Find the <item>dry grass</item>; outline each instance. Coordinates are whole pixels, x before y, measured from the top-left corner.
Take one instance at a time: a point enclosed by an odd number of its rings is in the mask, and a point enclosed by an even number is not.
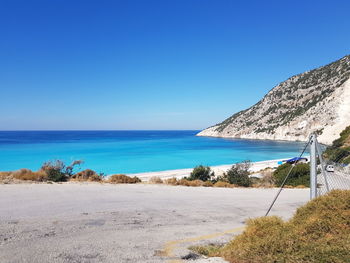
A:
[[[220,249],[222,249],[223,245],[219,244],[207,244],[209,245],[201,246],[192,246],[188,248],[188,249],[197,253],[201,255],[214,257],[219,256],[220,256]]]
[[[178,185],[185,186],[191,186],[191,181],[188,180],[183,178],[183,179],[178,180]]]
[[[201,187],[199,186],[208,187],[221,187],[230,188],[237,187],[236,185],[228,183],[228,182],[219,181],[214,184],[210,181],[193,180],[189,180],[185,178],[180,179],[176,179],[174,176],[173,178],[171,178],[164,180],[164,183],[169,185],[178,186],[178,185],[192,187]]]
[[[43,182],[43,181],[47,180],[47,174],[43,171],[39,170],[39,171],[34,172],[29,169],[21,169],[11,173],[14,179],[29,181]]]
[[[203,181],[199,180],[188,180],[184,178],[179,180],[178,181],[178,185],[185,186],[198,187],[203,185]]]
[[[154,176],[150,178],[148,182],[152,184],[163,184],[163,180],[159,177],[158,176]]]
[[[86,169],[71,176],[70,180],[75,181],[93,181],[98,182],[102,181],[103,178],[94,171],[90,169]]]
[[[324,196],[314,199],[299,209],[291,220],[284,222],[280,217],[265,217],[249,220],[245,231],[240,235],[236,237],[220,251],[220,255],[232,263],[256,263],[271,262],[326,263],[330,262],[339,263],[346,263],[350,261],[350,190],[335,190]]]
[[[178,185],[179,184],[177,179],[174,177],[172,178],[166,179],[164,180],[165,184],[172,185]]]
[[[165,185],[166,184],[175,186],[178,185],[192,187],[197,187],[204,186],[209,187],[207,186],[212,186],[212,183],[208,181],[204,182],[201,180],[189,180],[185,178],[179,179],[174,178],[171,178],[164,180]]]
[[[0,172],[0,183],[4,183],[5,184],[9,183],[13,180],[13,176],[12,176],[11,172]]]
[[[130,177],[123,174],[116,174],[111,176],[110,176],[108,180],[109,183],[120,184],[133,184],[141,182],[141,180],[137,177]]]
[[[191,181],[187,180],[188,184],[188,186],[194,187],[198,187],[203,186],[204,182],[201,180],[200,180],[196,179],[198,180],[193,180]]]
[[[11,174],[11,172],[0,172],[0,179],[4,179],[10,176]]]
[[[269,168],[258,171],[262,174],[262,178],[256,182],[253,186],[253,187],[257,187],[270,188],[275,187],[275,181],[276,181],[274,176],[273,175],[273,169]]]
[[[212,186],[216,187],[231,188],[237,187],[236,185],[228,183],[228,182],[219,181],[217,182]]]
[[[210,181],[206,181],[204,182],[203,182],[202,186],[207,187],[212,187],[215,185]]]

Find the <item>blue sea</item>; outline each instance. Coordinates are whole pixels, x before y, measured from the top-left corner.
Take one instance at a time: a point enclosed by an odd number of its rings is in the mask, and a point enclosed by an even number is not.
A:
[[[46,161],[59,159],[69,163],[75,160],[83,160],[82,169],[89,168],[106,174],[119,173],[134,173],[174,169],[191,168],[200,164],[211,166],[215,165],[230,164],[244,160],[258,161],[274,159],[295,157],[301,150],[303,143],[278,141],[233,139],[202,137],[194,136],[200,131],[190,130],[179,131],[174,131],[0,131],[0,171],[7,171],[25,168],[35,170],[40,168],[42,163]]]

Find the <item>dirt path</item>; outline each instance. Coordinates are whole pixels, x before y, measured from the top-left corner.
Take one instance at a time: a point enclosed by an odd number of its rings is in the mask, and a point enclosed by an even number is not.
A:
[[[243,226],[245,219],[263,215],[277,189],[251,189],[197,188],[151,185],[68,184],[25,184],[23,185],[0,185],[0,258],[2,263],[9,262],[179,262],[179,258],[187,254],[187,247],[194,244],[213,242],[227,242],[237,231],[232,230]],[[286,218],[291,216],[295,209],[307,201],[309,196],[309,189],[284,189],[272,213]]]

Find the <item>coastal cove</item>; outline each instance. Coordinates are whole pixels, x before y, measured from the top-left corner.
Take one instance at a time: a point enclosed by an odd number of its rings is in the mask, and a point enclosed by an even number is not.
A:
[[[304,142],[294,142],[263,140],[230,139],[202,137],[194,136],[199,132],[196,130],[172,131],[0,131],[0,171],[7,171],[26,168],[34,170],[39,169],[42,163],[49,160],[59,159],[69,163],[75,160],[83,160],[82,169],[89,168],[106,174],[121,173],[129,174],[161,171],[177,169],[188,169],[200,164],[214,166],[231,164],[245,160],[250,160],[254,162],[295,157],[300,151]]]

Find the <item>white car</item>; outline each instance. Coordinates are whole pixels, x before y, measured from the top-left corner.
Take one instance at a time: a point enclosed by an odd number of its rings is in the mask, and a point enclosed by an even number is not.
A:
[[[327,165],[326,167],[326,171],[329,172],[334,172],[335,170],[333,165]]]

